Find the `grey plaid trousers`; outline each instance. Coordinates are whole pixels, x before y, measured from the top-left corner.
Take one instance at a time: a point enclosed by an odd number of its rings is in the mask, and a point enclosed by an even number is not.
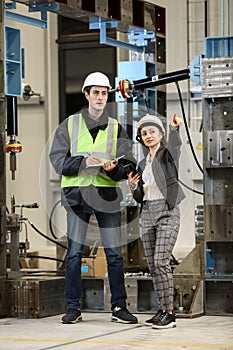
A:
[[[176,242],[180,225],[180,213],[178,204],[172,210],[168,210],[165,200],[146,201],[144,202],[140,218],[140,236],[143,244],[145,256],[147,260],[149,270],[152,277],[155,294],[157,301],[158,309],[173,310],[174,290],[172,271],[170,263],[170,260],[174,246]]]

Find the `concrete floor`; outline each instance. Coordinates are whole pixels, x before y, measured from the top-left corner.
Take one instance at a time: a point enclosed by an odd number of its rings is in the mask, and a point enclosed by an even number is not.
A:
[[[142,314],[137,314],[140,323],[133,325],[127,325],[110,322],[111,313],[86,313],[83,313],[83,321],[75,324],[67,325],[62,324],[60,320],[62,315],[53,316],[40,319],[28,319],[10,318],[0,319],[0,349],[9,350],[17,349],[32,350],[46,350],[50,349],[65,350],[111,350],[119,349],[174,350],[188,349],[191,350],[201,350],[205,349],[210,350],[220,350],[233,349],[233,317],[223,316],[203,316],[191,319],[181,318],[177,318],[177,327],[172,329],[156,330],[146,326],[142,323],[152,315]]]

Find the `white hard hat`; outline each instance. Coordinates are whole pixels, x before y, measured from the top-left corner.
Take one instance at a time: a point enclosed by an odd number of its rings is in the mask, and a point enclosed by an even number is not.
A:
[[[85,78],[84,83],[82,88],[82,92],[84,92],[84,89],[89,86],[102,86],[106,87],[110,89],[112,88],[109,81],[108,77],[104,74],[100,72],[95,72],[90,74]]]
[[[138,122],[136,126],[137,130],[137,135],[139,136],[140,132],[139,130],[143,125],[144,124],[154,124],[160,127],[160,128],[165,135],[165,129],[161,120],[156,116],[148,114],[147,114],[141,118]]]

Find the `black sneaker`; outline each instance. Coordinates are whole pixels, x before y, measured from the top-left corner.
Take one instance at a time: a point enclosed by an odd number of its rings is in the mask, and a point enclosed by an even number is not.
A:
[[[82,321],[81,311],[78,309],[69,309],[66,314],[62,317],[62,323],[67,324],[73,324],[77,322]]]
[[[167,311],[163,312],[157,320],[153,323],[152,328],[155,329],[163,329],[172,328],[176,327],[176,318],[174,314],[168,314],[170,313],[166,312]]]
[[[129,312],[127,308],[121,308],[117,306],[113,309],[111,321],[114,322],[118,322],[126,324],[136,324],[138,321],[138,319],[133,315]]]
[[[160,317],[163,312],[163,310],[158,310],[158,312],[151,318],[145,321],[144,324],[147,326],[152,326],[152,324],[156,322]]]

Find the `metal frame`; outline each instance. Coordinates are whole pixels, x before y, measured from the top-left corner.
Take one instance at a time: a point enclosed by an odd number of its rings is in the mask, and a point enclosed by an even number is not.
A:
[[[47,12],[50,11],[58,11],[59,9],[59,4],[52,2],[47,1],[49,2],[43,3],[36,3],[30,4],[29,2],[28,8],[29,12],[41,12],[41,19],[34,18],[13,12],[10,10],[15,10],[16,8],[16,2],[8,3],[5,4],[5,18],[11,20],[35,26],[42,28],[47,28]]]
[[[90,17],[90,21],[89,26],[90,29],[100,29],[100,43],[121,48],[138,52],[143,53],[146,45],[148,44],[147,40],[155,38],[155,33],[151,31],[149,32],[145,30],[138,29],[135,33],[135,28],[130,31],[130,26],[129,28],[128,37],[131,42],[135,41],[135,44],[123,42],[109,37],[107,37],[107,28],[113,28],[118,29],[118,21],[109,21],[101,17]]]

